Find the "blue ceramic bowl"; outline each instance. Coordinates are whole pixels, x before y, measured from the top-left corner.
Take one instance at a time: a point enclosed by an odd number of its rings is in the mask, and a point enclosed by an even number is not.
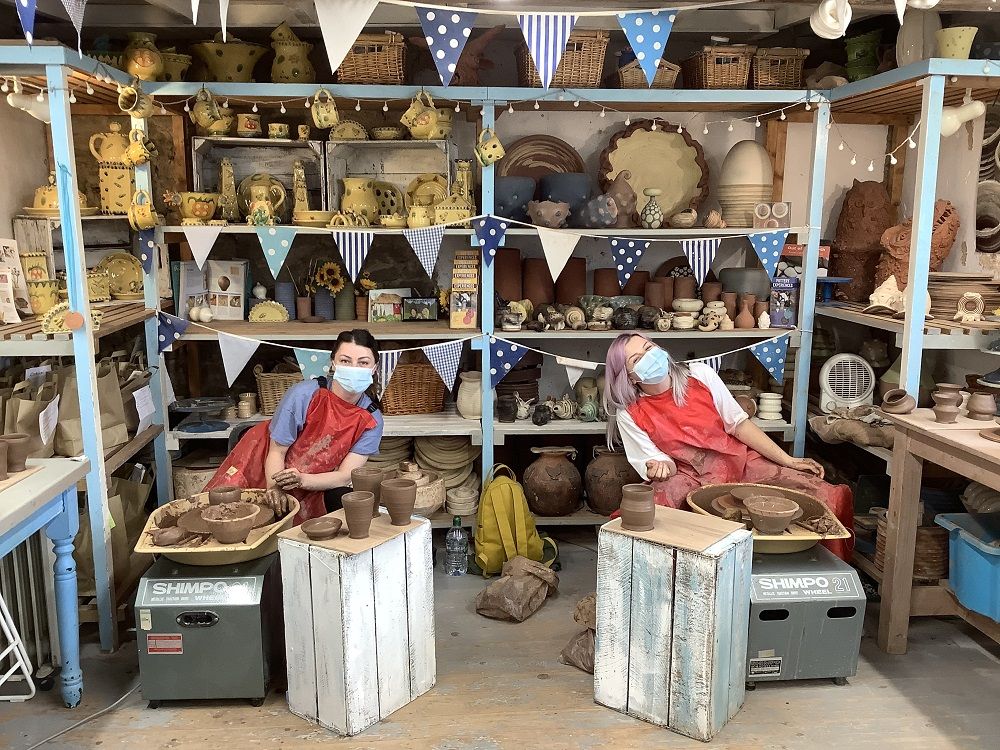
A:
[[[584,173],[554,173],[542,177],[540,183],[541,199],[558,202],[568,203],[571,212],[575,212],[581,205],[587,201],[591,193],[591,180],[589,175]]]
[[[532,177],[509,176],[495,178],[495,205],[494,214],[518,221],[528,222],[527,207],[528,202],[534,199],[536,183]]]

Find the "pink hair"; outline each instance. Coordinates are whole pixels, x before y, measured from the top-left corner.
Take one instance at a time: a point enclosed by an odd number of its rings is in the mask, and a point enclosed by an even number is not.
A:
[[[608,416],[607,427],[607,446],[613,449],[616,444],[620,444],[620,436],[617,424],[617,413],[621,410],[625,410],[639,399],[641,394],[640,388],[631,380],[626,364],[625,348],[631,338],[637,336],[648,342],[651,341],[644,335],[637,332],[628,332],[620,335],[614,340],[609,348],[606,360],[605,371],[604,407]],[[688,366],[670,357],[669,372],[668,376],[674,400],[680,407],[685,404],[689,373]]]

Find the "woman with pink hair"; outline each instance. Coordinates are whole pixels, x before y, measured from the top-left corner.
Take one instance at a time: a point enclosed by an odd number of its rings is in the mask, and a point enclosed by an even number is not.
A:
[[[823,480],[824,470],[815,460],[792,457],[753,424],[711,367],[703,363],[684,364],[672,359],[667,352],[639,333],[626,333],[617,337],[610,347],[606,363],[604,400],[608,416],[608,446],[613,447],[620,441],[633,468],[654,487],[656,503],[671,507],[682,507],[689,492],[707,484],[742,482],[770,484],[804,491],[825,503],[849,530],[853,527],[853,497],[847,485],[831,485]],[[849,559],[854,539],[826,542],[827,546],[842,559]]]

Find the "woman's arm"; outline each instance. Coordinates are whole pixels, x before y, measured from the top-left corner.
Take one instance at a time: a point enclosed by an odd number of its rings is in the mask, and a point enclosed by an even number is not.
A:
[[[657,448],[646,432],[639,427],[625,410],[620,410],[617,414],[617,422],[624,449],[629,462],[640,476],[646,481],[663,481],[676,473],[676,466],[671,458]]]
[[[311,474],[303,473],[296,469],[292,468],[285,469],[275,477],[277,483],[284,491],[299,488],[309,491],[318,491],[347,486],[351,484],[351,473],[354,469],[362,467],[368,461],[368,456],[356,454],[352,452],[347,455],[335,471]]]
[[[822,479],[824,475],[824,471],[821,465],[814,460],[803,458],[795,458],[789,455],[750,420],[746,420],[737,425],[732,435],[767,459],[781,466],[811,473]]]

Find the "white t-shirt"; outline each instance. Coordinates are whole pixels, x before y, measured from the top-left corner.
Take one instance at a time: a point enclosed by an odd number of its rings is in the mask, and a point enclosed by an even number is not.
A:
[[[646,462],[650,460],[664,461],[671,458],[657,447],[647,433],[638,426],[626,410],[620,410],[617,415],[617,423],[625,452],[630,463],[644,480],[648,479],[646,471]],[[732,434],[736,427],[748,418],[746,413],[735,400],[715,370],[710,366],[702,362],[690,363],[690,377],[699,381],[709,389],[716,409],[722,420],[726,432]]]

